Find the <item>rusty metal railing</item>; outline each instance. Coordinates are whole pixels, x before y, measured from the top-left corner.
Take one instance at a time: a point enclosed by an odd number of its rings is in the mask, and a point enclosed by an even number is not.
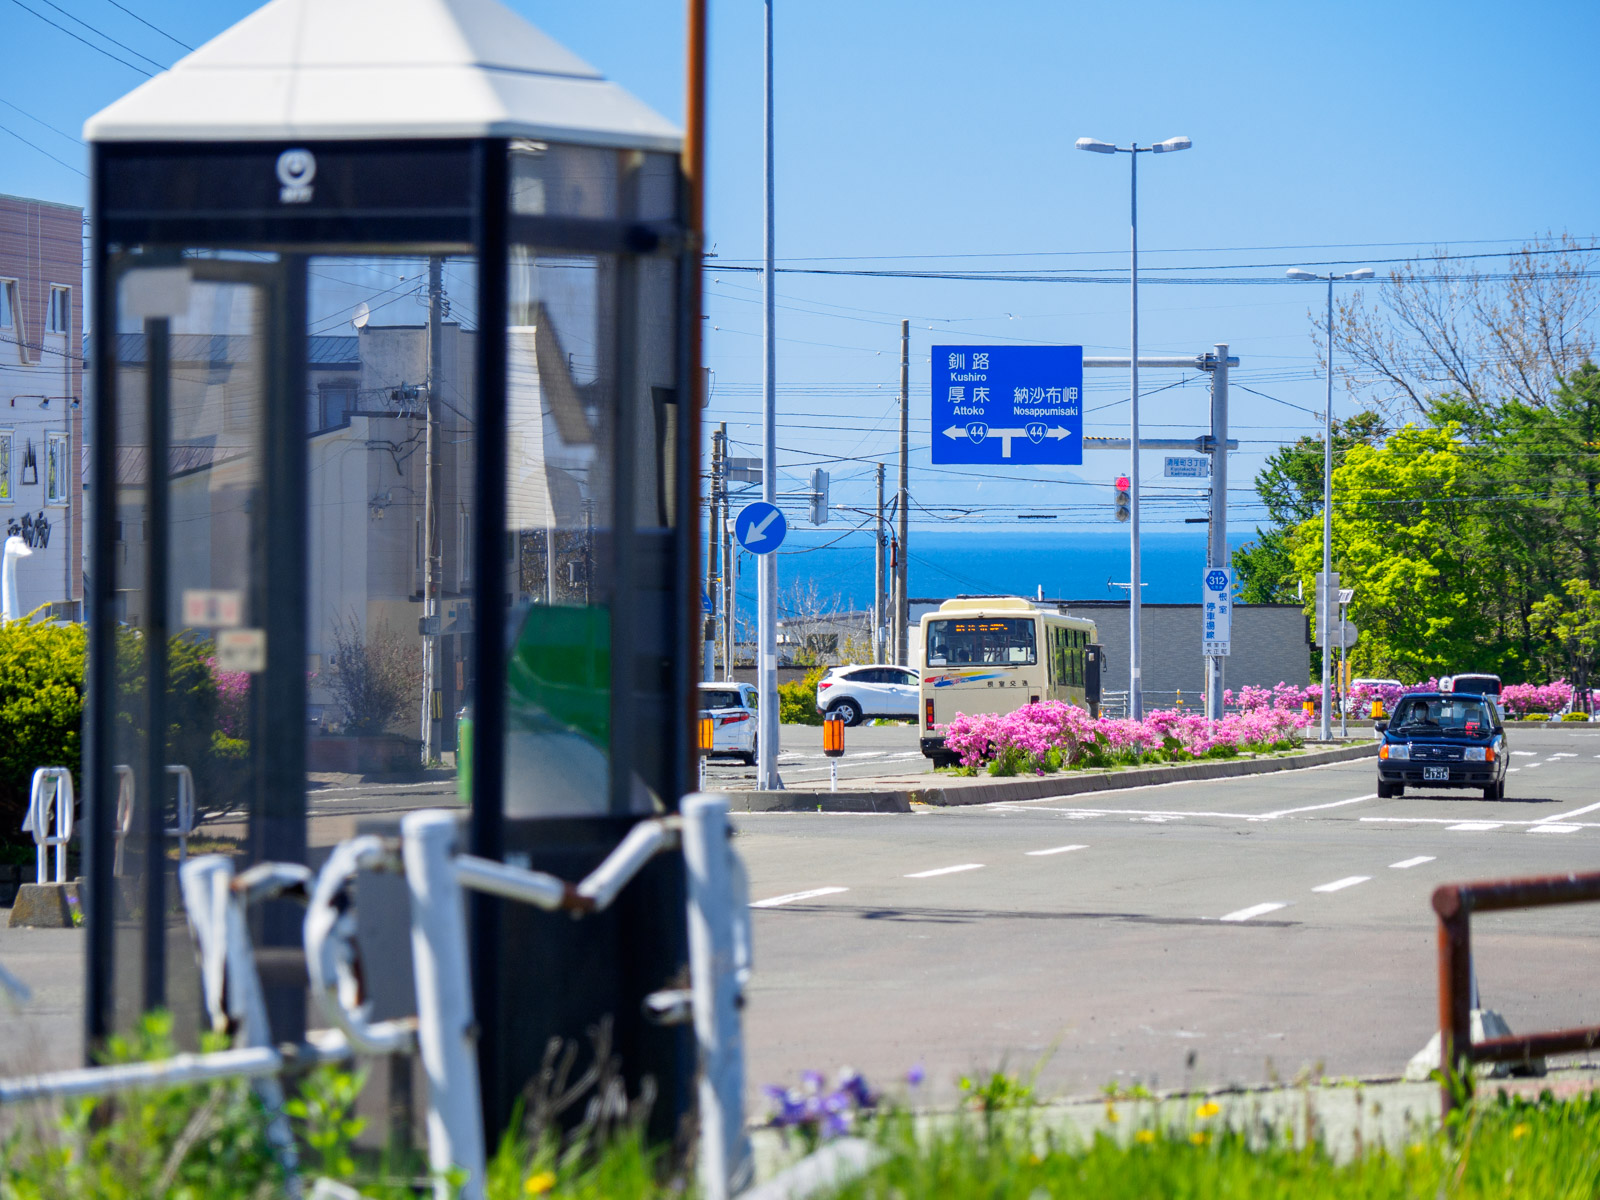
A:
[[[1448,1116],[1458,1097],[1471,1095],[1473,1063],[1502,1062],[1528,1064],[1545,1056],[1589,1050],[1600,1044],[1600,1026],[1595,1026],[1471,1041],[1472,970],[1470,920],[1473,913],[1600,901],[1600,872],[1442,885],[1433,892],[1432,905],[1439,918],[1439,1010],[1441,1035],[1442,1111]]]

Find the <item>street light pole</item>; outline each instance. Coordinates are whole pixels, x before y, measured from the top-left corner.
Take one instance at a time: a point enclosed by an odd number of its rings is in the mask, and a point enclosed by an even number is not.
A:
[[[1333,461],[1331,437],[1332,433],[1333,366],[1332,361],[1333,326],[1333,283],[1337,280],[1361,280],[1373,278],[1372,268],[1361,268],[1350,272],[1319,275],[1293,267],[1286,275],[1293,280],[1325,280],[1327,284],[1326,331],[1326,378],[1324,424],[1323,551],[1322,585],[1318,592],[1318,628],[1322,644],[1321,737],[1324,742],[1332,740],[1331,713],[1331,663],[1333,643],[1330,607],[1337,601],[1332,584],[1331,541],[1332,537],[1331,484]]]
[[[765,1],[764,271],[764,365],[762,491],[765,502],[776,506],[777,494],[775,386],[775,275],[774,271],[775,213],[773,120],[773,0]],[[776,671],[776,624],[777,590],[776,553],[758,554],[758,689],[759,693],[758,788],[771,791],[782,786],[777,773],[779,722]]]
[[[1129,474],[1130,544],[1130,654],[1128,714],[1134,720],[1143,719],[1141,634],[1142,614],[1140,542],[1139,403],[1138,295],[1137,288],[1137,157],[1139,153],[1163,153],[1188,149],[1193,144],[1189,138],[1181,136],[1141,148],[1136,142],[1125,148],[1088,137],[1077,139],[1076,147],[1084,151],[1107,154],[1126,153],[1130,154],[1130,465]]]

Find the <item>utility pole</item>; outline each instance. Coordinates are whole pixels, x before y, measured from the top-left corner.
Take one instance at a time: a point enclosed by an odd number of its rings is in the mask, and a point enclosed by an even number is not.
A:
[[[723,681],[734,681],[736,637],[736,582],[737,562],[732,530],[730,489],[724,484],[721,500],[721,536],[723,548]],[[728,445],[726,422],[720,422],[718,431],[725,449]]]
[[[707,530],[708,546],[706,560],[704,593],[707,611],[703,612],[703,665],[702,678],[709,683],[715,679],[716,620],[719,547],[719,534],[717,523],[720,493],[723,486],[725,451],[720,430],[713,435],[710,497],[707,510]]]
[[[873,625],[872,637],[874,664],[884,663],[886,606],[884,597],[886,537],[884,516],[885,464],[879,463],[876,467],[876,519],[874,537],[874,566]]]
[[[1209,538],[1209,566],[1226,569],[1230,565],[1226,521],[1227,499],[1228,411],[1228,344],[1216,344],[1215,362],[1212,373],[1211,420],[1211,484]],[[1225,684],[1225,657],[1212,655],[1207,661],[1206,683],[1207,691],[1207,717],[1219,721],[1223,715],[1222,697]]]
[[[424,543],[425,553],[423,600],[423,687],[421,727],[422,742],[421,761],[425,766],[439,756],[442,714],[436,709],[441,699],[439,688],[441,674],[439,596],[441,569],[442,543],[439,519],[442,474],[439,450],[439,428],[441,408],[443,287],[441,258],[433,255],[429,260],[428,378],[425,439]]]
[[[896,565],[896,598],[893,617],[894,622],[893,643],[895,649],[894,662],[902,666],[908,665],[907,627],[909,623],[909,605],[907,589],[907,542],[909,501],[908,492],[909,418],[909,320],[902,320],[901,335],[900,396],[898,518],[898,551]]]

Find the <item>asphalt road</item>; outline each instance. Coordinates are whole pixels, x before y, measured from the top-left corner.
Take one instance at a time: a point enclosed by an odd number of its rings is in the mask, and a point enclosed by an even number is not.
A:
[[[948,1099],[960,1072],[1041,1067],[1040,1087],[1051,1095],[1083,1095],[1109,1084],[1260,1084],[1308,1070],[1331,1076],[1397,1075],[1437,1026],[1436,940],[1430,893],[1441,882],[1593,869],[1600,860],[1600,731],[1569,727],[1511,733],[1514,769],[1505,802],[1484,802],[1477,792],[1435,791],[1378,802],[1372,760],[1260,777],[1181,783],[1072,798],[893,815],[759,814],[738,817],[738,843],[752,878],[755,966],[745,1025],[750,1088],[848,1064],[883,1082],[922,1064],[929,1099]],[[1473,927],[1481,994],[1517,1031],[1600,1023],[1599,929],[1592,906],[1484,916]]]
[[[841,780],[929,773],[932,769],[931,761],[920,753],[918,727],[914,723],[878,726],[865,724],[845,729],[845,754],[838,762],[838,776]],[[820,726],[782,725],[778,761],[779,774],[788,788],[826,789],[830,779],[829,761],[822,751],[822,730]],[[756,770],[730,759],[710,759],[707,766],[707,787],[713,790],[739,790],[755,788]]]

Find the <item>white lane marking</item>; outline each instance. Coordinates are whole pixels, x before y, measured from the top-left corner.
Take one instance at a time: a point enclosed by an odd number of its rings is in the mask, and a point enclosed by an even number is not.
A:
[[[1536,752],[1526,751],[1512,751],[1513,756],[1526,757],[1536,757]],[[1600,755],[1595,756],[1600,758]]]
[[[1515,773],[1519,772],[1522,768],[1512,767],[1508,767],[1507,773]]]
[[[1541,766],[1546,764],[1537,762],[1531,764],[1527,764],[1526,769],[1536,769]]]
[[[1578,831],[1582,826],[1574,824],[1560,824],[1538,823],[1526,831],[1532,834],[1544,833],[1553,834],[1564,834]]]
[[[1575,753],[1562,752],[1558,752],[1551,755],[1551,759],[1572,758],[1578,757]]]
[[[1260,819],[1273,819],[1288,815],[1305,812],[1340,807],[1378,798],[1376,792],[1335,802],[1300,807],[1270,812],[1261,815]]]
[[[1390,869],[1409,869],[1436,860],[1436,856],[1418,856],[1390,864]]]
[[[938,868],[920,872],[908,874],[904,877],[914,879],[927,878],[968,871],[982,868],[984,864],[974,863],[967,863],[948,867]]]
[[[787,894],[751,903],[749,907],[754,908],[768,908],[828,895],[842,893],[848,890],[846,887],[830,886]]]
[[[1500,828],[1506,823],[1500,822],[1478,821],[1467,821],[1447,826],[1447,831],[1486,831]]]
[[[1358,875],[1347,877],[1325,884],[1314,887],[1312,891],[1320,893],[1331,893],[1369,881],[1371,877]]]
[[[1241,909],[1218,918],[1224,922],[1242,922],[1286,907],[1286,903],[1278,902],[1267,902]]]
[[[1029,856],[1047,856],[1089,848],[1084,844],[1073,844],[1053,848],[1024,852]]]
[[[1568,819],[1586,814],[1600,809],[1600,801],[1580,808],[1563,813],[1551,815],[1534,822],[1534,824],[1546,824],[1566,822]]]
[[[1441,825],[1454,828],[1458,823],[1457,818],[1395,817],[1365,817],[1359,819],[1363,822],[1382,823],[1424,824]],[[1541,824],[1540,821],[1507,819],[1494,822],[1483,823],[1493,827],[1507,826],[1512,827],[1529,827]],[[1576,822],[1582,828],[1600,828],[1600,823],[1592,822]]]

